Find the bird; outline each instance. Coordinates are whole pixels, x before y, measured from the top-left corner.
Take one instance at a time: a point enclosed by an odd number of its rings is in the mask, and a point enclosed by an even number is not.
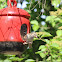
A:
[[[29,33],[25,35],[22,39],[27,42],[22,43],[25,44],[23,45],[28,44],[29,48],[32,48],[33,38],[37,38],[37,36],[36,32],[31,32],[33,33]]]

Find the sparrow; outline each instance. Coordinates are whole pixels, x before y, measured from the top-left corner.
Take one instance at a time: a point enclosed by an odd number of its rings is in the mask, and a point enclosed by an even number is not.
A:
[[[22,43],[25,45],[28,44],[29,48],[32,48],[33,38],[37,38],[37,36],[36,32],[31,32],[33,33],[29,33],[25,35],[22,39],[27,42]]]

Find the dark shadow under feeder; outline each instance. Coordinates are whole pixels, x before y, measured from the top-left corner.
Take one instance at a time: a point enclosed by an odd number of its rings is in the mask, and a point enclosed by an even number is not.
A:
[[[22,53],[23,49],[23,45],[24,47],[23,43],[19,42],[15,42],[9,41],[11,42],[7,41],[4,41],[6,42],[0,42],[0,52],[3,51],[21,51]]]
[[[0,42],[0,53],[3,54],[8,54],[13,55],[11,54],[19,55],[26,49],[26,45],[22,45],[24,44],[21,42],[16,42],[12,41],[14,42],[10,41],[6,41],[4,42]]]

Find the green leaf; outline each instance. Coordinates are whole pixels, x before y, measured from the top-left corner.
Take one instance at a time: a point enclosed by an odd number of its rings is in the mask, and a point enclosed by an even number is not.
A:
[[[47,49],[45,45],[41,45],[39,48],[39,50],[43,51],[47,51],[45,50]]]
[[[51,0],[52,4],[52,6],[53,4],[56,9],[57,7],[57,5],[60,4],[61,0]]]
[[[60,21],[62,19],[58,18],[53,19],[56,21]]]
[[[59,56],[56,54],[52,54],[52,58],[57,58]]]
[[[52,24],[52,28],[53,27],[56,25],[54,21]]]
[[[31,59],[29,59],[24,62],[35,62],[35,60]]]
[[[52,16],[48,16],[46,19],[46,21],[50,21],[51,17]]]
[[[11,60],[7,59],[2,62],[13,62]]]
[[[39,55],[43,58],[46,56],[45,53],[40,53]]]
[[[50,33],[46,32],[40,37],[51,37],[52,35]]]
[[[42,40],[48,44],[51,42],[47,39],[44,39]]]
[[[59,53],[59,55],[62,55],[62,50],[60,50]]]
[[[62,30],[57,30],[56,32],[57,36],[60,36],[58,37],[62,36],[61,32],[62,34]]]
[[[45,62],[43,61],[38,61],[41,62]]]
[[[59,48],[59,45],[56,43],[52,43],[51,46],[57,48]]]
[[[4,8],[7,4],[8,3],[4,1],[6,0],[2,0],[1,2],[0,0],[0,9]]]
[[[17,55],[6,55],[4,56],[11,57],[15,57]]]
[[[50,55],[47,59],[47,61],[50,61],[51,60],[51,56]]]
[[[62,23],[59,23],[58,25],[59,27],[62,26]]]
[[[43,52],[41,51],[37,51],[39,52],[35,52],[35,54],[39,54]]]
[[[3,60],[0,60],[0,62],[3,62]]]
[[[29,23],[33,24],[38,25],[38,21],[37,20],[33,20]]]
[[[52,26],[53,27],[56,25],[55,20],[56,16],[48,16],[46,19],[46,21],[50,21],[49,22]]]
[[[48,22],[53,21],[55,20],[53,19],[57,17],[55,16],[48,16],[46,19],[46,21],[50,21]]]
[[[57,62],[62,62],[62,59],[60,57],[59,59],[58,57]]]
[[[37,31],[39,29],[39,25],[33,25],[33,27],[32,27],[34,31]]]
[[[29,10],[25,10],[29,13],[31,13],[31,11]]]
[[[0,2],[4,2],[6,0],[0,0]]]
[[[12,57],[8,58],[13,61],[22,61],[24,58]]]
[[[62,19],[58,21],[60,22],[61,23],[62,23]]]

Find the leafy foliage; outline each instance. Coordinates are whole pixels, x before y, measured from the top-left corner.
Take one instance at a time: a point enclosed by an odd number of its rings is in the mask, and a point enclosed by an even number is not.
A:
[[[7,5],[6,0],[0,0],[0,9],[1,9]]]

